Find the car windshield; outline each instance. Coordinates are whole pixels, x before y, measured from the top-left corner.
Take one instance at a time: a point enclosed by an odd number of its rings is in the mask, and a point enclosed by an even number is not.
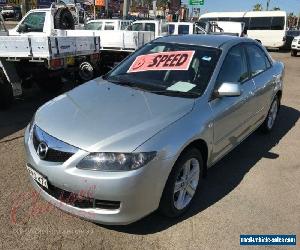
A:
[[[129,57],[103,78],[114,83],[129,86],[158,94],[179,96],[195,98],[202,95],[206,88],[209,82],[219,57],[220,53],[219,49],[206,47],[182,44],[164,43],[154,42],[148,44]]]
[[[89,22],[91,23],[87,23],[85,26],[85,29],[88,30],[101,30],[102,28],[102,22]]]
[[[28,32],[43,32],[43,30],[45,19],[46,12],[35,12],[28,14],[24,20],[23,20],[22,24],[26,26],[27,33]]]

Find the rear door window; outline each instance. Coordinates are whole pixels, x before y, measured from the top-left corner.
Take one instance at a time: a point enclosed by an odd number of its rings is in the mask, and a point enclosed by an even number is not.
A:
[[[189,25],[179,25],[178,28],[178,34],[189,34]]]
[[[121,30],[125,30],[130,24],[130,23],[125,21],[121,21]]]
[[[251,76],[255,76],[266,70],[271,66],[269,60],[266,55],[260,48],[255,45],[248,45],[246,46],[249,59],[250,68],[251,70]]]
[[[173,24],[169,24],[168,27],[169,30],[169,34],[172,34],[170,35],[174,34],[175,29],[175,25]]]
[[[104,30],[114,30],[115,26],[114,28],[114,22],[105,22]]]
[[[145,31],[150,31],[155,32],[155,24],[153,23],[145,23]]]

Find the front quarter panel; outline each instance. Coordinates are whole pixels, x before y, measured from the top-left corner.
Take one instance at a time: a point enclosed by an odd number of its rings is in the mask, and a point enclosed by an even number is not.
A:
[[[196,102],[194,109],[183,117],[165,128],[144,143],[135,150],[135,152],[142,152],[157,151],[158,153],[157,157],[162,161],[168,160],[172,163],[168,165],[161,166],[160,177],[164,180],[156,184],[160,185],[159,189],[163,190],[165,184],[173,166],[178,158],[185,148],[193,142],[200,139],[206,142],[208,148],[208,152],[211,152],[212,146],[213,127],[212,124],[212,113],[207,101]],[[210,165],[208,161],[206,165]],[[209,160],[209,154],[207,158]]]

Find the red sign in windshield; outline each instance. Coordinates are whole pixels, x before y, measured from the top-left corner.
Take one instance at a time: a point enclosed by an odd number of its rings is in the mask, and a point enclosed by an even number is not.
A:
[[[188,70],[193,57],[195,51],[173,51],[169,52],[162,52],[144,55],[138,56],[133,63],[127,72],[128,73],[132,73],[146,71],[150,71],[173,70]]]

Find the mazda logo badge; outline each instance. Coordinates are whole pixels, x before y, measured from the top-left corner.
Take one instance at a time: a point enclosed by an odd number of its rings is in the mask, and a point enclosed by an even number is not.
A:
[[[37,151],[38,157],[39,155],[40,159],[45,159],[47,155],[48,150],[48,146],[45,142],[41,142],[38,146]]]

